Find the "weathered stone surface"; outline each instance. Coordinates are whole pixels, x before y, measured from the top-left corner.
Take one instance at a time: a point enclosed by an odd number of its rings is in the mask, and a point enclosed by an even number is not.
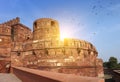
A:
[[[33,34],[29,28],[19,22],[21,20],[16,19],[12,20],[0,25],[0,30],[2,34],[0,34],[0,56],[9,57],[11,57],[11,65],[18,66],[22,66],[32,68],[36,68],[38,69],[51,71],[63,73],[80,75],[83,76],[95,76],[93,77],[99,76],[99,77],[103,76],[103,71],[102,60],[101,60],[97,58],[98,54],[98,53],[95,47],[89,42],[83,40],[73,39],[67,38],[63,40],[65,41],[61,41],[60,38],[59,26],[57,21],[49,18],[44,18],[36,20],[33,24]],[[3,33],[2,31],[3,29]]]
[[[31,30],[27,27],[21,24],[16,24],[12,26],[13,37],[13,41],[18,42],[23,42],[29,40],[33,39],[32,38],[32,34]]]
[[[59,30],[59,26],[57,21],[49,18],[41,18],[43,19],[39,19],[34,22],[33,27],[34,31],[33,32],[33,39],[36,40],[53,40],[51,39],[55,40],[59,40],[59,35],[60,37]]]
[[[10,60],[5,60],[0,58],[0,73],[6,73],[4,72],[9,73],[10,71]]]
[[[23,67],[13,67],[13,73],[23,81],[21,82],[104,82],[104,79],[103,78],[91,77],[81,76],[77,76],[72,74],[68,74],[56,73],[52,72],[44,71],[33,69],[31,69]]]

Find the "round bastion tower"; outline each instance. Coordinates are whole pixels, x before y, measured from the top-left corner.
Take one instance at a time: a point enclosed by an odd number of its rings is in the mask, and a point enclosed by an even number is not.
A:
[[[42,41],[47,40],[59,40],[60,37],[59,26],[57,21],[50,18],[39,18],[41,19],[37,19],[33,24],[33,31],[34,29],[33,34],[33,39],[36,40],[44,40]]]

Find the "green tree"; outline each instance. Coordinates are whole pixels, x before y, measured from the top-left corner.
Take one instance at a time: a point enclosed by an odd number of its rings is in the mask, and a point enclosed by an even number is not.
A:
[[[108,68],[110,68],[114,69],[118,67],[118,62],[117,58],[113,57],[110,57],[109,59],[108,66],[107,64]]]
[[[120,62],[119,64],[117,58],[113,57],[110,57],[108,62],[104,62],[103,65],[105,67],[112,69],[120,69]]]
[[[118,68],[120,69],[120,62],[117,67]]]
[[[103,65],[104,67],[108,67],[108,62],[104,62]]]

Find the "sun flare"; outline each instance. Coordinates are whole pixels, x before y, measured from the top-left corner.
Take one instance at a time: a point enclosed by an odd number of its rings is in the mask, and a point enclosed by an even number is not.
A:
[[[67,32],[62,32],[60,35],[61,42],[62,40],[63,42],[65,38],[70,38],[70,34]]]

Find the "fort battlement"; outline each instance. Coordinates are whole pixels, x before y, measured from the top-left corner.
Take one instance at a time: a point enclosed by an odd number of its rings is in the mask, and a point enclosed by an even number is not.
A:
[[[17,17],[13,19],[3,23],[1,24],[4,25],[10,26],[20,23],[20,19],[21,18]]]
[[[33,24],[33,32],[24,25],[20,23],[20,19],[18,17],[14,19],[9,21],[2,24],[3,25],[0,29],[3,29],[2,31],[6,31],[4,28],[7,26],[10,28],[9,37],[0,35],[0,45],[1,43],[0,50],[0,55],[6,57],[10,57],[12,66],[18,66],[30,68],[35,68],[35,69],[51,71],[56,72],[69,74],[73,74],[83,76],[102,77],[103,75],[103,68],[102,64],[103,64],[101,59],[97,58],[98,54],[98,53],[94,45],[89,42],[83,40],[67,38],[62,41],[60,39],[60,34],[58,21],[50,18],[43,18],[35,20]]]

